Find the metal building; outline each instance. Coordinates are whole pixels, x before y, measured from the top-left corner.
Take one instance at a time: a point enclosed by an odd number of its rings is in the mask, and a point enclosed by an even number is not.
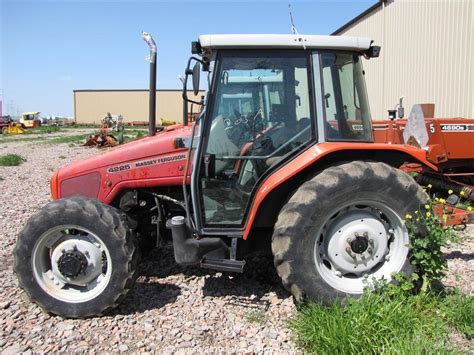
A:
[[[125,123],[135,121],[148,121],[149,94],[148,90],[74,90],[74,116],[77,124],[99,124],[102,118],[109,112],[114,115],[122,115]],[[183,115],[183,107],[182,90],[157,90],[156,97],[156,107],[157,111],[156,118],[159,123],[161,118],[170,121],[181,122]],[[200,96],[205,94],[202,92],[196,97],[192,92],[188,92],[188,97],[196,101],[200,101]],[[199,108],[195,107],[194,112]]]
[[[387,118],[387,109],[393,109],[400,96],[404,96],[405,111],[407,116],[413,104],[420,103],[435,103],[435,117],[461,117],[470,118],[474,117],[474,0],[387,0],[378,2],[361,14],[335,31],[332,35],[363,36],[372,38],[376,44],[382,46],[380,58],[364,61],[368,91],[373,118]]]

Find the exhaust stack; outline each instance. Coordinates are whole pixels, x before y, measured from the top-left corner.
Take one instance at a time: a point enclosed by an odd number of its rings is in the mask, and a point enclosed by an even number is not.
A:
[[[150,64],[150,72],[149,95],[149,136],[154,136],[156,132],[156,58],[157,48],[154,40],[152,36],[146,32],[143,32],[142,35],[143,40],[147,43],[150,49],[150,53],[148,57]]]

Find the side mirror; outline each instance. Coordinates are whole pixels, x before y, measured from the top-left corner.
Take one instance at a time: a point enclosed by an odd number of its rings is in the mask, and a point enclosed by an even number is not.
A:
[[[192,71],[193,87],[193,91],[195,96],[197,96],[199,92],[200,76],[200,63],[198,62],[196,62],[194,66]]]

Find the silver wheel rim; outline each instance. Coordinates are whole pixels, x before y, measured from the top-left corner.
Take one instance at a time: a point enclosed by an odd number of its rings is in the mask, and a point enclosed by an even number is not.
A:
[[[110,280],[112,271],[112,263],[109,251],[101,239],[96,235],[85,228],[73,225],[65,225],[53,228],[42,234],[35,244],[32,254],[32,266],[35,279],[41,288],[49,295],[61,301],[71,303],[81,303],[93,299],[103,292]],[[80,270],[72,275],[64,270],[64,261],[66,257],[80,266]]]
[[[365,200],[360,200],[344,206],[333,213],[329,219],[324,222],[317,232],[317,237],[314,249],[314,258],[317,271],[327,284],[340,291],[349,294],[362,294],[365,287],[374,280],[384,279],[388,281],[392,280],[392,274],[400,271],[405,263],[408,255],[409,235],[401,217],[389,207],[377,201]]]

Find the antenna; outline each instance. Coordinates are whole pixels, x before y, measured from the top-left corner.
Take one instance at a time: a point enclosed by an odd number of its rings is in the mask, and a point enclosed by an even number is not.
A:
[[[294,23],[294,21],[291,8],[291,4],[288,4],[288,8],[290,17],[291,25],[291,30],[294,35],[297,36],[298,41],[300,41],[302,45],[304,50],[306,49],[303,39],[300,36],[296,27]]]

